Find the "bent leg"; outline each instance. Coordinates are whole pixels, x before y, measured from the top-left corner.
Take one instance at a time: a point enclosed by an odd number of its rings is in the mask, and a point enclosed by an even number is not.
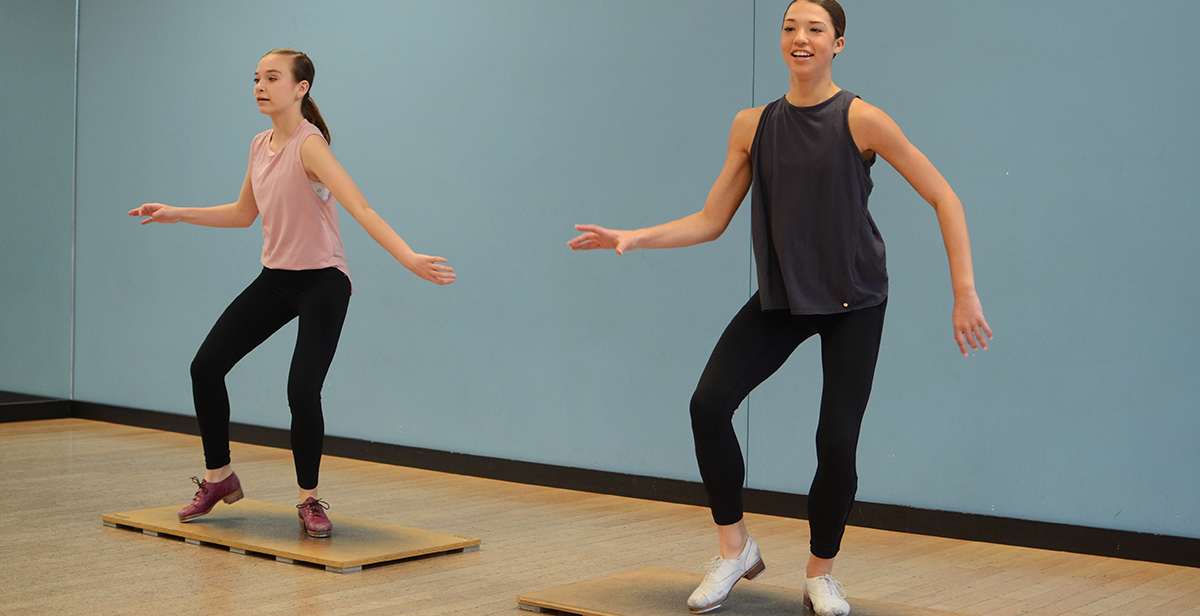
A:
[[[797,328],[790,314],[782,311],[763,312],[757,292],[730,322],[713,351],[691,400],[690,411],[697,459],[714,520],[720,526],[735,524],[742,519],[742,493],[745,471],[741,450],[732,423],[733,415],[743,399],[757,386],[782,366],[797,346],[812,333]]]
[[[224,378],[236,363],[295,316],[271,290],[269,285],[260,274],[227,308],[214,325],[195,356],[190,368],[195,409],[201,435],[207,469],[217,469],[230,464],[229,439],[230,404]]]
[[[299,318],[299,329],[288,381],[288,400],[292,415],[291,432],[291,443],[299,488],[314,490],[319,483],[319,470],[323,447],[324,427],[321,397],[323,383],[335,354],[350,299],[350,282],[339,270],[331,269],[313,273],[317,279],[300,297],[297,303]]]
[[[871,391],[884,318],[886,302],[879,306],[848,313],[829,330],[821,332],[824,381],[819,422],[816,438],[818,465],[808,499],[812,554],[818,558],[831,559],[837,555],[857,489],[856,450],[862,421]]]

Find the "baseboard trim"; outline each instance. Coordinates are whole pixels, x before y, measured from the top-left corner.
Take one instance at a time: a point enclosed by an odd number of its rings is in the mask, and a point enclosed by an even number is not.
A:
[[[71,401],[63,399],[14,393],[0,391],[0,423],[66,418],[71,417]]]
[[[925,535],[1200,568],[1200,539],[1053,523],[858,501],[848,522],[854,526]],[[701,483],[504,459],[333,436],[325,437],[325,455],[511,482],[705,507],[707,500]],[[70,400],[70,414],[66,416],[194,435],[199,434],[195,418],[162,412]],[[806,495],[748,488],[743,495],[747,512],[803,519],[807,517]],[[229,427],[232,441],[288,449],[288,430],[236,423]]]

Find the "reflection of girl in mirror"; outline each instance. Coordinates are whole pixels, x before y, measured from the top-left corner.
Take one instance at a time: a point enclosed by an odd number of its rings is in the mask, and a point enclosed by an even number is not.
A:
[[[948,255],[955,300],[952,319],[958,350],[985,349],[991,334],[976,293],[966,224],[961,201],[927,158],[909,142],[890,116],[832,83],[833,58],[844,48],[845,14],[836,0],[795,0],[786,11],[781,32],[781,51],[791,77],[787,95],[764,107],[743,110],[733,121],[725,165],[700,212],[659,226],[629,231],[582,225],[570,245],[575,250],[612,249],[620,254],[632,249],[681,247],[714,240],[723,233],[747,192],[751,190],[752,230],[759,288],[722,334],[703,372],[690,405],[697,458],[719,535],[719,552],[708,575],[687,601],[692,613],[704,613],[720,606],[739,579],[755,577],[765,568],[757,546],[748,534],[742,512],[743,459],[730,419],[742,400],[781,366],[800,343],[815,334],[821,337],[824,381],[817,435],[818,467],[807,499],[811,538],[804,591],[806,603],[822,616],[842,616],[850,612],[843,588],[831,575],[857,488],[855,457],[860,428],[873,380],[888,293],[884,245],[866,207],[873,184],[869,172],[878,154],[893,166],[935,210]]]
[[[194,402],[201,433],[207,469],[203,480],[192,477],[199,486],[192,503],[179,512],[180,520],[190,520],[208,514],[218,501],[234,502],[244,495],[238,478],[231,468],[229,445],[230,408],[224,377],[239,360],[294,318],[300,318],[297,339],[288,379],[288,400],[292,415],[291,441],[299,491],[298,517],[310,537],[330,537],[332,528],[317,491],[324,432],[320,393],[338,342],[352,289],[337,220],[337,203],[341,204],[383,248],[417,276],[440,285],[453,283],[455,275],[444,258],[415,253],[371,207],[329,149],[330,134],[309,93],[316,70],[307,55],[290,49],[277,49],[262,56],[254,76],[254,97],[261,113],[271,117],[273,128],[254,137],[247,172],[237,202],[214,207],[178,208],[156,203],[145,204],[128,213],[143,218],[142,224],[183,222],[214,227],[249,227],[261,213],[264,241],[261,274],[222,314],[197,353],[191,367]]]

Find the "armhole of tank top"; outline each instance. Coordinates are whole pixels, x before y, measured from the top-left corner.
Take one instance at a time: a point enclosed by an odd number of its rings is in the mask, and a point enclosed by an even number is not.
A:
[[[328,202],[331,196],[331,192],[323,182],[313,180],[307,176],[307,172],[305,170],[305,178],[308,182],[313,194],[322,202]],[[302,149],[307,140],[315,136],[323,140],[323,136],[314,126],[313,131],[303,137],[297,144],[297,155],[300,160],[301,168],[304,168]]]
[[[311,189],[316,197],[323,202],[327,202],[331,195],[331,191],[321,182],[313,180],[311,178],[307,178]]]
[[[850,147],[854,153],[857,160],[861,161],[865,168],[868,169],[873,166],[877,159],[878,153],[873,153],[869,159],[864,159],[851,130],[849,118],[850,108],[855,100],[863,100],[857,95],[853,95],[849,102],[846,106],[844,120],[845,131]]]
[[[757,124],[750,151],[751,157],[752,173],[755,173],[757,169],[757,163],[759,148],[759,139],[768,114],[779,101],[766,104],[763,109]]]

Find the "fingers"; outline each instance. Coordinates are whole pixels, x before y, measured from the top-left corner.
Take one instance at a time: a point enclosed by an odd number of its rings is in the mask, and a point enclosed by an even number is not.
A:
[[[446,258],[434,256],[423,256],[424,262],[418,275],[422,278],[429,281],[442,286],[450,284],[455,280],[457,276],[451,266],[442,265],[448,261]]]
[[[456,274],[450,273],[434,273],[424,278],[429,281],[444,286],[453,283],[456,278]]]
[[[956,328],[954,339],[958,345],[960,350],[964,357],[969,356],[969,350],[981,350],[986,351],[988,348],[988,342],[993,336],[992,332],[985,322],[982,324],[964,328]]]
[[[154,203],[152,204],[144,204],[128,212],[128,216],[147,217],[141,221],[142,226],[151,222],[156,222],[153,217],[157,212],[161,211],[164,206],[161,204]]]
[[[586,224],[579,224],[574,227],[583,233],[568,242],[569,247],[576,250],[615,249],[619,255],[628,249],[626,234],[622,232],[608,229],[596,225]]]
[[[593,233],[586,233],[573,239],[568,242],[569,247],[575,250],[593,250],[602,248],[598,237]]]
[[[973,334],[981,350],[987,350],[988,346],[987,339],[991,337],[991,334],[981,327],[972,331]]]

